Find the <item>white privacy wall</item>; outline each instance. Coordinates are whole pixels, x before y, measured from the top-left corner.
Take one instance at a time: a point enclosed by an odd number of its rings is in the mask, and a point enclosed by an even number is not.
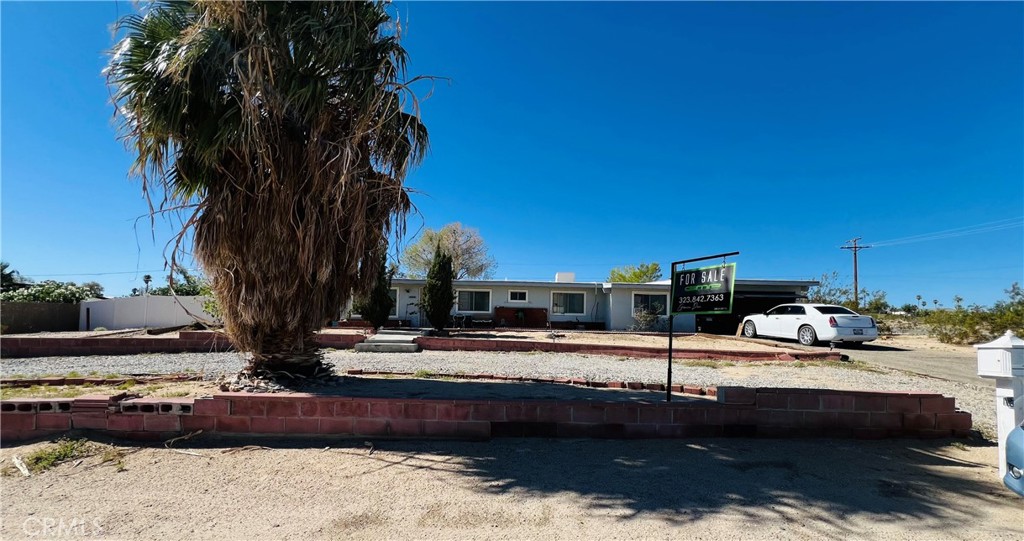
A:
[[[152,328],[167,327],[192,324],[198,318],[203,321],[216,321],[213,317],[203,311],[202,307],[205,297],[197,296],[140,296],[109,299],[82,301],[80,308],[79,330],[92,330],[102,326],[109,330],[148,327]]]

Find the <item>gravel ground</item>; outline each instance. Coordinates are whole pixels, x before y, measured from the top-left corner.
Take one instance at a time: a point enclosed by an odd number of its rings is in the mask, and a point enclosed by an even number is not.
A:
[[[664,360],[591,355],[551,353],[457,352],[427,351],[416,354],[357,353],[351,350],[330,351],[326,357],[341,372],[351,368],[399,372],[427,371],[440,374],[487,373],[512,376],[581,378],[598,381],[623,381],[664,382],[667,366]],[[863,370],[814,366],[796,367],[777,364],[739,364],[714,368],[703,366],[686,366],[684,361],[675,366],[673,382],[704,386],[715,385],[732,385],[758,387],[830,388],[852,390],[927,391],[955,397],[959,408],[973,414],[975,427],[985,435],[995,434],[995,414],[991,389],[939,379],[922,377],[884,368]],[[234,353],[183,353],[116,356],[60,357],[4,359],[0,363],[0,376],[20,375],[65,374],[71,371],[87,374],[92,372],[125,374],[174,373],[189,370],[202,372],[211,377],[238,371],[244,364],[244,356]]]

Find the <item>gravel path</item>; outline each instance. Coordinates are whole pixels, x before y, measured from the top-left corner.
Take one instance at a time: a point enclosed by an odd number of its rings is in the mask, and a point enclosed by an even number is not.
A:
[[[357,353],[351,350],[331,351],[325,356],[341,372],[347,369],[358,369],[403,372],[427,371],[440,374],[485,373],[513,376],[579,378],[600,381],[639,381],[655,383],[665,382],[666,364],[664,360],[558,353],[453,352],[427,351],[416,354]],[[716,385],[732,385],[758,387],[830,388],[852,390],[927,391],[955,397],[959,408],[973,414],[975,427],[985,433],[994,434],[995,414],[991,389],[952,381],[924,377],[884,368],[873,371],[813,366],[797,367],[775,364],[739,364],[714,368],[702,366],[685,366],[685,361],[675,365],[672,382],[703,386]],[[188,370],[202,372],[211,377],[238,371],[245,364],[243,355],[235,353],[183,353],[114,356],[58,357],[16,359],[3,359],[0,363],[0,374],[5,377],[16,374],[30,375],[78,373],[120,374],[179,373]]]
[[[7,377],[14,375],[37,376],[47,374],[63,375],[73,371],[84,375],[92,373],[129,375],[167,373],[181,373],[187,371],[196,371],[214,375],[241,370],[245,363],[243,355],[236,353],[163,353],[165,354],[109,355],[0,359],[0,375]]]

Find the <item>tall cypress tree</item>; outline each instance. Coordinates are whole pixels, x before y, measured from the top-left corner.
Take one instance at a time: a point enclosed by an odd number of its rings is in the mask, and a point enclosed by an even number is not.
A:
[[[377,279],[372,288],[367,294],[358,296],[353,306],[353,310],[359,314],[363,320],[369,322],[375,331],[386,324],[396,300],[390,297],[391,283],[394,271],[388,268],[386,257],[386,250],[381,250],[379,272]]]
[[[435,330],[440,331],[447,325],[455,298],[452,282],[454,278],[454,270],[451,256],[441,249],[439,244],[435,249],[434,257],[428,273],[420,304],[420,309]]]

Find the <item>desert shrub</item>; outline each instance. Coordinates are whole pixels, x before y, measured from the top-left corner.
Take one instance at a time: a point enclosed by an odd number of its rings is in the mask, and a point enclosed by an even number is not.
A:
[[[953,310],[931,310],[924,319],[931,327],[930,334],[944,343],[957,344],[975,344],[989,341],[1009,330],[1020,336],[1024,335],[1024,290],[1015,282],[1006,292],[1010,299],[996,302],[991,309],[976,305],[964,307],[958,302]]]
[[[645,308],[635,308],[633,315],[634,323],[626,330],[637,332],[667,332],[667,322],[659,316],[658,312]]]

